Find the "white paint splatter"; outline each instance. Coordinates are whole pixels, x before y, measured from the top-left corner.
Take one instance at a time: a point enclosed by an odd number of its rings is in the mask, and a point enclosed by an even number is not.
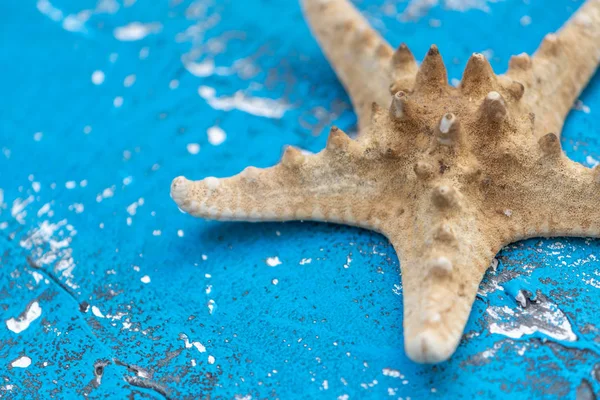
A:
[[[147,275],[146,275],[141,278],[140,279],[142,283],[147,284],[151,282],[151,278]]]
[[[542,296],[538,296],[538,299],[526,308],[519,307],[515,311],[507,307],[491,306],[487,308],[486,312],[491,317],[493,322],[489,326],[490,332],[500,334],[515,339],[538,332],[557,340],[572,341],[578,340],[566,315],[555,305]]]
[[[208,363],[210,364],[214,364],[215,362],[215,357],[211,355],[209,355],[208,358]]]
[[[343,267],[346,269],[348,269],[350,267],[352,260],[351,255],[348,255],[347,258],[347,260]]]
[[[178,237],[184,237],[184,231],[180,229],[177,232]]]
[[[26,356],[22,356],[11,363],[12,368],[26,368],[30,366],[32,362],[31,358],[30,358]]]
[[[272,280],[272,284],[274,285],[278,285],[279,281],[279,280],[275,278],[275,279]]]
[[[38,284],[44,279],[43,275],[35,271],[31,271],[31,273],[35,280],[36,284]]]
[[[73,211],[78,214],[82,213],[83,212],[85,207],[84,206],[82,203],[74,203],[68,207],[68,209]]]
[[[525,15],[520,18],[520,24],[523,26],[527,26],[531,24],[532,20],[530,16],[526,15]]]
[[[416,20],[426,15],[430,9],[439,5],[440,1],[438,0],[411,0],[404,11],[398,18],[402,21]],[[487,3],[494,3],[500,0],[443,0],[443,4],[446,9],[463,12],[472,9],[477,9],[486,12],[490,11]]]
[[[600,164],[600,161],[595,159],[595,158],[589,155],[586,157],[586,161],[592,168],[595,167]]]
[[[17,334],[27,329],[33,321],[40,317],[42,313],[42,310],[37,301],[33,301],[29,306],[26,311],[17,318],[11,318],[5,322],[8,329]]]
[[[92,83],[96,85],[100,85],[104,82],[105,78],[105,75],[103,71],[99,70],[95,70],[92,74],[91,77]]]
[[[19,224],[25,224],[25,218],[27,215],[25,208],[34,201],[34,196],[30,196],[25,199],[18,198],[14,200],[12,205],[11,212],[12,217],[16,219]]]
[[[271,267],[276,267],[277,265],[281,265],[282,263],[279,258],[280,257],[274,256],[276,257],[270,257],[266,259],[266,264]]]
[[[113,103],[114,107],[119,108],[123,105],[124,100],[122,96],[118,96],[114,98]]]
[[[216,307],[216,303],[213,299],[209,299],[207,306],[209,310],[209,314],[211,314],[212,315]]]
[[[132,216],[136,215],[137,209],[140,206],[144,205],[144,198],[139,198],[139,199],[128,206],[126,210]]]
[[[214,74],[215,70],[215,65],[213,60],[209,59],[210,60],[205,60],[201,62],[196,62],[184,60],[184,57],[182,57],[182,61],[184,66],[188,72],[197,77],[208,77]]]
[[[404,375],[400,373],[400,371],[394,369],[388,368],[384,368],[382,371],[383,375],[386,376],[390,376],[390,377],[403,379],[404,377]]]
[[[70,14],[66,16],[62,22],[62,27],[66,30],[72,32],[81,32],[85,33],[87,30],[85,24],[92,14],[92,10],[83,10],[76,14]]]
[[[101,202],[105,199],[110,198],[112,198],[114,195],[115,186],[111,186],[113,187],[105,188],[101,193],[96,196],[96,201],[100,203]]]
[[[600,280],[594,278],[591,278],[587,279],[582,279],[582,281],[586,284],[598,289],[600,289]]]
[[[281,101],[267,98],[251,97],[245,94],[241,91],[237,91],[233,96],[228,96],[216,97],[216,89],[206,86],[199,86],[198,93],[213,109],[228,111],[235,109],[254,115],[270,118],[281,118],[288,109],[291,107]]]
[[[46,220],[42,222],[35,228],[30,230],[28,233],[19,243],[22,248],[29,250],[33,262],[39,266],[52,265],[55,272],[59,272],[64,279],[64,283],[73,289],[78,289],[77,285],[73,281],[73,276],[72,272],[75,267],[72,255],[72,249],[69,247],[73,236],[75,236],[77,232],[72,225],[68,224],[66,218],[56,223],[52,223]],[[49,217],[53,213],[51,210],[47,212]],[[44,211],[45,206],[39,211]]]
[[[148,58],[150,50],[147,46],[140,49],[139,56],[140,59],[143,60],[147,58]]]
[[[113,32],[114,36],[117,40],[124,41],[137,41],[142,39],[151,34],[160,32],[162,29],[162,25],[156,22],[152,23],[148,23],[132,22],[127,25],[120,27],[115,28]]]
[[[183,340],[186,348],[190,348],[194,347],[201,353],[207,352],[206,351],[206,349],[204,345],[203,346],[200,342],[194,341],[196,342],[191,342],[186,334],[181,333],[179,336],[179,339]]]
[[[186,147],[188,152],[193,155],[195,155],[199,153],[200,149],[200,145],[197,143],[188,143]]]
[[[135,74],[131,74],[127,76],[126,76],[123,83],[124,87],[130,87],[135,83],[136,79],[136,75]]]
[[[47,213],[49,214],[51,213],[50,208],[50,203],[46,203],[38,210],[37,214],[38,218]]]
[[[213,126],[207,129],[208,140],[212,145],[217,146],[221,144],[225,141],[226,137],[226,134],[224,130],[217,126]]]
[[[56,22],[60,22],[63,18],[63,12],[59,9],[55,7],[47,0],[38,0],[36,4],[38,11],[52,20]]]
[[[65,184],[66,189],[72,189],[76,187],[76,182],[74,181],[67,181]]]
[[[192,345],[201,353],[206,352],[206,348],[199,342],[193,342]]]
[[[93,315],[94,315],[99,318],[105,318],[105,317],[97,306],[92,306],[92,311]]]
[[[575,110],[582,111],[586,114],[590,114],[591,110],[589,106],[585,105],[581,100],[577,100],[574,105],[573,107]]]

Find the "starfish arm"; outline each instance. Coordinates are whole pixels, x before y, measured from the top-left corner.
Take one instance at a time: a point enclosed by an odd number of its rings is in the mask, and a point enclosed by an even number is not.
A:
[[[326,56],[348,93],[358,115],[360,132],[364,132],[370,123],[371,105],[374,102],[381,104],[388,104],[390,99],[390,85],[399,80],[407,85],[411,86],[417,71],[417,65],[409,50],[403,44],[395,53],[390,46],[368,23],[348,0],[302,0],[305,16]]]
[[[548,175],[538,177],[543,179],[544,184],[531,184],[532,188],[523,202],[524,206],[520,216],[512,214],[517,218],[519,228],[515,239],[535,237],[559,237],[563,236],[580,237],[600,237],[600,166],[591,169],[572,161],[561,155],[555,160],[544,160],[543,162],[555,164],[557,168],[548,168]]]
[[[272,167],[264,169],[249,167],[237,175],[227,178],[218,178],[210,177],[197,181],[190,181],[183,177],[174,178],[171,187],[171,196],[180,209],[195,216],[215,220],[270,221],[308,220],[340,223],[377,229],[377,221],[370,205],[375,191],[370,182],[364,182],[348,162],[357,145],[340,130],[333,127],[326,150],[314,155],[306,155],[291,146],[287,148],[280,163]]]
[[[600,0],[588,0],[563,26],[557,33],[547,35],[534,55],[530,59],[525,53],[511,58],[509,70],[506,75],[510,78],[520,82],[525,85],[525,95],[523,99],[535,114],[537,132],[540,137],[551,132],[559,136],[566,117],[578,96],[594,74],[600,61]]]
[[[415,214],[414,222],[402,229],[391,230],[384,228],[383,233],[389,237],[399,256],[403,293],[405,351],[409,358],[420,363],[437,363],[447,360],[455,351],[460,341],[481,281],[485,272],[491,264],[494,257],[501,247],[495,233],[478,220],[482,219],[475,213],[456,211],[449,214],[434,207]]]

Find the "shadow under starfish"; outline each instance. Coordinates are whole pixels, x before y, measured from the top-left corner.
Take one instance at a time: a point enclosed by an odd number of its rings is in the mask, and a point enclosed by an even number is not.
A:
[[[512,57],[507,74],[497,76],[483,55],[475,53],[469,60],[458,88],[448,85],[446,69],[436,45],[431,47],[420,67],[404,43],[394,52],[347,0],[303,0],[304,11],[318,41],[349,94],[359,118],[360,134],[355,141],[333,126],[325,150],[309,157],[289,146],[279,165],[264,169],[248,167],[238,175],[222,179],[211,177],[195,182],[178,176],[171,185],[171,196],[181,209],[197,217],[224,220],[263,221],[311,220],[355,225],[380,232],[390,239],[400,259],[404,292],[404,330],[406,354],[416,362],[434,363],[449,359],[458,345],[482,277],[499,249],[514,241],[537,236],[577,236],[600,237],[600,167],[590,169],[568,159],[562,151],[558,135],[574,101],[595,72],[600,59],[600,0],[588,0],[556,34],[548,34],[532,58],[525,54]],[[391,103],[387,111],[377,105]]]

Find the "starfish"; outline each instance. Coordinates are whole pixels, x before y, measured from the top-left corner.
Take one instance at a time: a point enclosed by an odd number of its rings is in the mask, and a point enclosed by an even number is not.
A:
[[[325,150],[310,156],[292,147],[287,147],[279,164],[262,170],[251,166],[231,178],[208,177],[196,182],[179,176],[173,180],[170,194],[181,210],[202,218],[223,220],[264,221],[312,220],[352,225],[380,232],[390,240],[399,257],[403,290],[405,352],[414,362],[435,363],[448,359],[457,349],[481,280],[500,249],[511,242],[534,237],[577,236],[600,237],[600,166],[590,169],[568,159],[562,151],[559,137],[566,115],[600,63],[600,0],[587,0],[557,33],[547,34],[536,53],[513,56],[505,75],[496,75],[483,55],[475,53],[469,59],[458,87],[449,86],[445,66],[437,47],[432,45],[419,67],[405,43],[394,51],[347,0],[303,0],[304,13],[317,39],[349,95],[358,116],[359,136],[352,140],[341,130],[332,126]]]

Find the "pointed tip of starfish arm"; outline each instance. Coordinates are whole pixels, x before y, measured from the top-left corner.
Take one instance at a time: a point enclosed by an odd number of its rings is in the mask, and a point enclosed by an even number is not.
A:
[[[179,205],[183,203],[187,196],[188,190],[190,186],[190,181],[183,176],[179,176],[172,180],[170,194],[172,199]]]
[[[220,215],[215,205],[207,205],[207,202],[210,198],[211,193],[221,184],[219,178],[208,177],[201,181],[191,181],[181,175],[172,180],[170,193],[171,197],[182,211],[197,216],[207,218],[214,218]]]
[[[181,211],[200,218],[229,221],[258,221],[279,220],[286,215],[277,214],[275,207],[280,200],[276,198],[269,199],[259,181],[266,171],[253,167],[247,167],[238,175],[228,178],[207,177],[198,181],[191,181],[181,175],[172,181],[170,195]],[[257,199],[253,196],[249,196],[250,186],[265,198]]]
[[[447,360],[455,351],[460,341],[464,327],[469,316],[474,293],[471,293],[467,296],[459,294],[458,286],[453,279],[463,271],[456,271],[450,260],[442,257],[433,264],[425,267],[429,270],[430,277],[425,279],[428,283],[423,282],[419,291],[414,288],[406,287],[405,296],[405,317],[404,325],[405,339],[405,350],[408,357],[417,363],[437,363]]]
[[[345,174],[332,164],[352,158],[357,144],[341,130],[334,127],[331,132],[327,148],[318,154],[311,155],[291,146],[286,148],[279,164],[265,169],[249,166],[236,175],[224,178],[208,177],[194,182],[180,175],[172,181],[170,195],[181,211],[196,217],[214,220],[259,222],[257,221],[279,221],[306,220],[352,224],[377,229],[379,222],[376,213],[372,213],[360,202],[347,202],[346,193],[356,190],[355,174]]]
[[[460,290],[453,280],[453,276],[459,275],[461,271],[454,270],[452,264],[447,261],[430,267],[431,271],[438,283],[434,284],[424,285],[419,292],[409,290],[404,294],[405,308],[404,333],[405,337],[405,351],[408,357],[415,362],[428,364],[439,363],[449,359],[455,351],[460,342],[464,328],[468,319],[478,286],[474,284],[468,293],[459,294]]]
[[[409,240],[404,234],[392,235],[392,242],[400,256],[401,278],[403,290],[404,326],[405,353],[414,362],[431,364],[445,361],[454,353],[459,344],[481,281],[486,270],[490,265],[496,250],[496,245],[481,237],[469,235],[470,225],[459,220],[435,223],[429,228],[417,233],[421,241],[431,242],[425,246],[413,246],[414,234]],[[438,194],[452,192],[439,187]],[[469,238],[468,241],[459,240],[460,237]]]
[[[448,360],[454,352],[458,344],[458,341],[449,342],[449,341],[441,336],[438,332],[431,330],[425,330],[405,340],[405,350],[408,357],[415,362],[425,364],[436,364]]]

